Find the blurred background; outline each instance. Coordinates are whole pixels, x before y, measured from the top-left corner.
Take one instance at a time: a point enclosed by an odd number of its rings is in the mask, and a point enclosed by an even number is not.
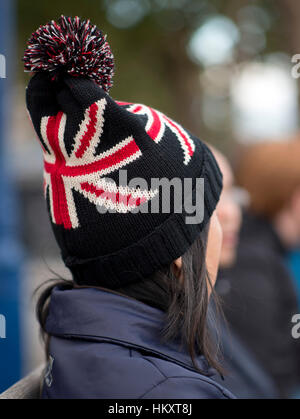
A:
[[[54,0],[47,2],[32,0],[0,0],[0,315],[6,317],[0,335],[0,392],[38,365],[43,359],[34,312],[33,290],[42,282],[58,274],[70,278],[60,261],[58,249],[51,232],[42,191],[42,153],[28,118],[25,106],[25,88],[30,76],[24,72],[21,59],[28,38],[37,27],[63,14],[88,18],[106,33],[115,57],[116,68],[113,87],[110,92],[114,99],[145,103],[166,113],[195,134],[218,148],[233,162],[237,161],[241,148],[269,138],[273,140],[298,136],[299,123],[298,58],[294,55],[300,53],[300,2],[293,0],[263,1],[221,0]]]

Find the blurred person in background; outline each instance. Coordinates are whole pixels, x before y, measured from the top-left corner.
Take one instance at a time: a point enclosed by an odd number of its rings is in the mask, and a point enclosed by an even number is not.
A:
[[[290,141],[286,142],[266,143],[249,146],[240,159],[237,169],[237,182],[250,193],[250,209],[244,213],[237,256],[234,266],[224,271],[219,284],[219,291],[225,303],[224,310],[231,327],[243,343],[272,378],[281,398],[296,397],[299,391],[300,373],[300,342],[292,337],[292,316],[298,312],[297,298],[293,280],[287,267],[285,257],[288,251],[299,246],[300,239],[300,141]]]
[[[278,394],[271,378],[257,361],[253,355],[240,340],[227,323],[226,319],[221,324],[220,332],[222,353],[224,358],[225,378],[225,384],[238,398],[277,398]],[[223,232],[223,236],[220,260],[220,268],[216,285],[216,289],[218,293],[222,294],[222,289],[227,286],[226,281],[222,278],[224,271],[232,266],[236,260],[238,242],[242,216],[241,208],[247,205],[248,201],[248,195],[246,191],[235,186],[235,179],[229,162],[225,156],[217,150],[212,148],[213,153],[215,157],[223,175],[223,189],[216,210]]]
[[[219,202],[217,206],[217,211],[223,232],[223,236],[220,262],[220,266],[224,268],[232,266],[236,259],[236,252],[241,222],[241,205],[247,198],[246,193],[241,189],[235,187],[235,182],[232,170],[229,162],[224,155],[223,155],[218,151],[214,149],[213,152],[220,167],[223,177],[223,188]]]

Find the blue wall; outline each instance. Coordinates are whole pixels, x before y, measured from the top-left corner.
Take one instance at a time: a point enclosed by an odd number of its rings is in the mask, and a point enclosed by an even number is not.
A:
[[[5,55],[6,65],[6,78],[2,78],[4,73],[0,70],[0,197],[0,314],[6,317],[6,338],[0,337],[0,392],[5,389],[21,377],[20,312],[20,275],[22,259],[18,237],[19,228],[18,223],[18,206],[12,176],[13,170],[8,158],[8,150],[11,139],[10,135],[11,131],[12,97],[15,65],[16,61],[14,40],[16,28],[15,23],[15,0],[0,0],[0,54]]]
[[[300,249],[289,253],[288,260],[289,267],[293,275],[293,276],[298,297],[299,308],[300,310]]]

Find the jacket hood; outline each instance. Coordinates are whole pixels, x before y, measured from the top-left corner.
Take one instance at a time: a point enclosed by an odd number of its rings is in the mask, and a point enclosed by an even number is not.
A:
[[[60,337],[81,339],[101,342],[111,342],[119,345],[144,351],[182,366],[191,370],[196,371],[189,355],[178,340],[167,342],[162,342],[162,331],[165,323],[165,312],[133,299],[108,291],[94,288],[66,289],[57,286],[52,293],[49,310],[49,314],[46,323],[46,330],[48,334]],[[215,375],[216,371],[211,367],[203,356],[198,356],[197,361],[198,366],[205,375],[210,376]]]

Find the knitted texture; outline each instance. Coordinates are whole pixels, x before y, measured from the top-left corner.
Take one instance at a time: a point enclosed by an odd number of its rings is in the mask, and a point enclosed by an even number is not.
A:
[[[44,190],[51,223],[65,263],[70,269],[76,282],[80,284],[105,286],[115,288],[149,275],[182,255],[195,240],[211,216],[217,204],[222,186],[222,176],[213,155],[205,144],[167,116],[145,105],[114,101],[107,91],[89,77],[74,76],[66,73],[54,80],[52,74],[44,70],[32,76],[26,91],[27,107],[35,130],[42,146],[44,159]],[[175,188],[168,198],[169,211],[164,211],[161,204],[166,193],[165,189],[152,187],[152,179],[164,179],[171,181],[176,178],[183,182],[188,178],[192,183],[190,194],[191,202],[196,203],[196,179],[204,178],[203,221],[193,224],[186,223],[187,212],[184,205],[179,209]],[[120,184],[120,170],[126,170],[127,182],[140,177],[145,181],[143,185],[131,186]],[[158,204],[158,211],[151,211],[151,204],[156,200]],[[147,205],[148,211],[141,210]]]

